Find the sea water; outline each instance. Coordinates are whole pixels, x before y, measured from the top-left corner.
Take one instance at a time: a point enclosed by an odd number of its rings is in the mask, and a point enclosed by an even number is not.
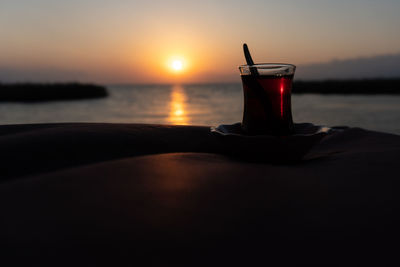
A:
[[[42,123],[59,122],[96,122],[129,123],[175,124],[190,125],[214,125],[235,123],[242,121],[243,111],[243,92],[241,83],[231,84],[152,85],[108,85],[109,96],[101,99],[29,103],[16,103],[0,102],[0,124]],[[344,125],[400,134],[400,95],[332,95],[310,94],[292,94],[292,110],[294,122],[310,122],[315,124],[331,126]]]

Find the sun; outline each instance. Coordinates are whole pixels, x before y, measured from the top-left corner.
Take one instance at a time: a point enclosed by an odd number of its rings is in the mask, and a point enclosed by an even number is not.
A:
[[[183,68],[183,62],[180,60],[174,60],[171,65],[172,69],[176,71],[181,71]]]
[[[173,55],[166,58],[164,65],[166,71],[176,77],[183,77],[183,75],[188,73],[189,70],[190,72],[190,63],[185,56],[181,55]]]

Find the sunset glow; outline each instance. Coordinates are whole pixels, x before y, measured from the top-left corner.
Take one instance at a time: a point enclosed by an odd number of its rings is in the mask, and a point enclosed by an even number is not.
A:
[[[183,83],[240,82],[237,66],[245,62],[242,51],[243,42],[249,43],[255,62],[286,62],[301,66],[307,64],[399,53],[400,38],[398,34],[400,1],[383,0],[373,6],[355,0],[341,1],[298,1],[294,4],[279,0],[265,1],[250,0],[246,2],[234,1],[228,2],[207,0],[201,1],[154,1],[82,1],[52,1],[48,0],[28,1],[3,0],[0,9],[0,20],[2,40],[0,51],[0,81],[90,81],[102,83]],[[296,77],[301,78],[301,67]]]

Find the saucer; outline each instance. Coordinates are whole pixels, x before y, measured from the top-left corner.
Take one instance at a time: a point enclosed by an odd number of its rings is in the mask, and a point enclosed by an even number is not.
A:
[[[320,142],[326,135],[343,130],[336,127],[332,128],[324,126],[320,126],[309,123],[298,123],[294,124],[294,134],[285,136],[261,135],[246,135],[242,129],[241,122],[229,125],[220,125],[216,127],[211,127],[210,131],[218,139],[221,149],[221,153],[229,155],[243,160],[286,164],[301,161],[314,145]]]
[[[286,137],[284,136],[262,135],[249,135],[245,133],[242,129],[241,123],[237,123],[228,125],[224,124],[215,127],[211,127],[211,131],[213,134],[225,136],[231,135],[234,136],[239,136],[245,138],[255,138],[278,137]],[[309,123],[294,123],[294,134],[288,135],[289,136],[307,136],[319,134],[328,134],[334,131],[341,130],[336,127],[332,128],[325,126],[320,126]]]

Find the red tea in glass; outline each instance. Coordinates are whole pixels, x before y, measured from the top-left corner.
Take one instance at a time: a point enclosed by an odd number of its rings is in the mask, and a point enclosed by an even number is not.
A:
[[[291,92],[292,82],[296,66],[288,64],[256,64],[251,66],[245,65],[240,67],[242,81],[244,93],[244,111],[242,125],[243,130],[250,135],[266,134],[279,136],[284,135],[288,135],[293,133],[293,124],[291,108]]]

